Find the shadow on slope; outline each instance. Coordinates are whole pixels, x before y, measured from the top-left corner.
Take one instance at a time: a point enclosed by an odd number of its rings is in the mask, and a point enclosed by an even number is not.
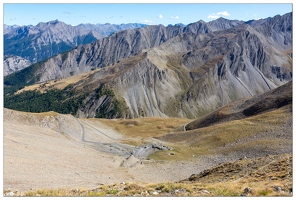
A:
[[[263,94],[255,96],[251,98],[247,98],[236,101],[213,112],[190,123],[185,126],[185,130],[192,130],[204,127],[207,127],[224,122],[242,119],[253,116],[280,108],[289,104],[292,104],[292,80],[284,85]]]

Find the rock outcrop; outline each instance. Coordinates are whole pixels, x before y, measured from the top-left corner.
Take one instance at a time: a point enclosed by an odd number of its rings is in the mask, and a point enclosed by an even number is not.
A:
[[[30,61],[18,56],[11,56],[4,59],[3,68],[3,75],[5,76],[12,73],[16,71],[18,71],[27,67],[31,65],[31,63]]]

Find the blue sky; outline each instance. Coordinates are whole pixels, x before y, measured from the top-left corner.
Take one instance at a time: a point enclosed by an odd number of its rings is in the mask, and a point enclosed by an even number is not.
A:
[[[282,15],[289,12],[292,12],[292,3],[284,4],[228,4],[203,4],[199,3],[173,4],[134,4],[101,4],[85,4],[81,3],[69,4],[60,4],[56,3],[50,4],[38,4],[34,3],[28,4],[15,4],[3,3],[4,19],[4,24],[13,25],[13,24],[20,25],[35,25],[40,22],[46,22],[57,19],[71,25],[77,25],[81,23],[89,23],[93,24],[102,23],[110,23],[114,24],[129,23],[160,24],[164,25],[181,23],[186,24],[198,21],[198,20],[211,21],[219,17],[223,17],[227,19],[236,19],[245,21],[253,19],[272,17],[278,14]]]

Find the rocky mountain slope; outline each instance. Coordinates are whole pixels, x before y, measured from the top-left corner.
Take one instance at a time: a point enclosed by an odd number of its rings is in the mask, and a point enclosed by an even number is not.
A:
[[[265,22],[259,25],[256,25],[255,28],[258,31],[268,38],[272,40],[273,45],[280,49],[287,50],[291,50],[292,40],[292,13],[288,13],[282,16],[278,15],[272,18],[267,18]]]
[[[242,99],[229,104],[209,114],[198,119],[193,121],[186,125],[185,130],[192,130],[204,127],[206,127],[225,122],[233,120],[238,120],[257,115],[262,113],[269,112],[276,109],[292,104],[292,81],[282,86],[262,94],[247,98]]]
[[[33,65],[4,79],[6,94],[13,89],[23,87],[33,83],[61,79],[85,72],[91,71],[82,79],[64,88],[63,92],[75,91],[76,96],[67,99],[82,98],[75,111],[71,113],[81,117],[139,117],[143,116],[180,117],[196,118],[217,109],[238,99],[266,92],[292,80],[292,54],[290,38],[291,38],[291,13],[281,16],[277,16],[267,20],[259,26],[252,27],[242,22],[219,19],[210,23],[199,21],[183,28],[179,26],[147,26],[143,28],[119,32],[88,45],[78,47],[69,52],[54,57],[44,62]],[[9,102],[5,100],[5,106],[15,109],[15,107],[9,107],[17,97],[9,96]],[[279,26],[276,32],[270,30]],[[286,38],[286,44],[282,38]]]
[[[4,34],[8,33],[13,29],[19,27],[18,25],[8,25],[4,24],[3,29]]]
[[[18,71],[27,67],[31,65],[31,63],[30,61],[18,56],[9,56],[8,58],[4,59],[3,68],[3,75],[5,76],[12,73],[16,71]]]

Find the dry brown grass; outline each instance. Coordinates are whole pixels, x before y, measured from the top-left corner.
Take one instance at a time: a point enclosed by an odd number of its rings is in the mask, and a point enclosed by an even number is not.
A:
[[[277,131],[281,131],[281,126],[287,122],[292,116],[291,112],[287,112],[286,108],[282,108],[276,110],[240,120],[235,120],[218,124],[212,126],[184,132],[178,132],[165,135],[155,138],[171,143],[176,155],[168,159],[191,159],[195,155],[209,155],[214,153],[219,148],[220,153],[225,153],[225,154],[245,149],[251,149],[254,147],[262,146],[262,149],[266,147],[275,149],[280,147],[279,144],[288,143],[287,139],[279,138],[275,139],[261,138],[251,141],[239,143],[238,141],[244,138],[249,138],[261,132],[263,133],[271,130],[275,132]],[[162,160],[168,158],[167,152],[157,152],[149,156],[152,159],[158,159]],[[232,147],[222,149],[223,145],[234,144]]]
[[[190,119],[182,118],[167,118],[149,117],[151,118],[147,118],[125,119],[118,119],[114,120],[102,119],[97,119],[101,122],[107,125],[108,126],[113,128],[125,136],[133,138],[136,137],[144,138],[148,138],[156,136],[160,136],[164,134],[172,132],[177,128],[191,121]]]
[[[289,188],[284,185],[287,185],[287,180],[283,181],[259,181],[255,182],[250,179],[246,178],[239,181],[214,182],[212,183],[192,182],[176,183],[168,182],[164,183],[140,185],[135,183],[130,183],[109,185],[105,185],[95,189],[89,190],[82,189],[70,190],[61,189],[53,190],[42,190],[32,191],[25,193],[25,196],[123,196],[151,196],[149,197],[158,196],[203,196],[208,197],[237,196],[241,196],[244,192],[244,188],[250,188],[251,192],[245,195],[250,197],[271,196],[292,196],[290,189],[292,187],[291,183]],[[278,186],[282,188],[281,192],[275,190],[273,186]]]
[[[22,89],[16,92],[17,94],[22,92],[25,91],[33,90],[37,90],[41,92],[44,92],[49,89],[57,89],[61,90],[68,86],[68,85],[76,83],[80,81],[81,80],[85,79],[89,76],[95,73],[101,69],[97,69],[92,71],[77,75],[68,77],[68,78],[57,80],[48,81],[43,83],[33,84],[35,85],[26,86]]]
[[[49,116],[57,117],[56,116],[60,114],[58,113],[53,111],[49,111],[49,112],[35,113],[31,113],[31,114],[42,117]]]

